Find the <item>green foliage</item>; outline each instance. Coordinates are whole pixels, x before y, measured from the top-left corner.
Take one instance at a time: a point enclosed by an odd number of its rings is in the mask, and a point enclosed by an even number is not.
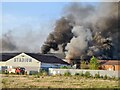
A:
[[[80,76],[84,76],[83,71],[82,73],[81,71]]]
[[[91,72],[86,71],[84,75],[85,77],[89,78],[91,76],[90,73]]]
[[[65,71],[64,76],[71,76],[71,73],[70,72],[66,72]]]
[[[68,69],[68,67],[66,66],[60,66],[60,69]]]
[[[35,75],[34,78],[40,78],[40,75]]]
[[[29,75],[35,75],[39,73],[36,71],[31,71],[30,70]]]
[[[41,71],[37,74],[40,75],[44,76],[48,75],[47,71],[43,70],[39,70]]]
[[[105,80],[109,77],[106,75],[102,78]]]
[[[68,66],[60,66],[60,69],[72,69],[72,67]]]
[[[99,71],[97,75],[96,73],[94,77],[96,78],[100,78],[100,76]]]
[[[75,73],[75,76],[81,75],[79,73]]]
[[[93,56],[90,60],[90,69],[94,70],[98,69],[99,65],[96,58]]]

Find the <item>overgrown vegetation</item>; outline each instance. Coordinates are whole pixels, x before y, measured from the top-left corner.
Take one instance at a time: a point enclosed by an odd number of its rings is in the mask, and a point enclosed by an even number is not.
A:
[[[96,58],[93,56],[90,60],[90,69],[95,70],[97,70],[99,66],[99,63],[97,62],[97,58]]]
[[[66,66],[60,66],[60,69],[68,69],[68,67]]]
[[[80,74],[79,73],[75,73],[75,76],[79,76]]]
[[[93,78],[98,79],[99,78],[105,80],[120,80],[120,78],[112,77],[106,76],[108,75],[102,76],[100,76],[99,72],[93,76],[94,75],[89,74],[91,73],[87,71],[85,73],[81,72],[82,73],[75,73],[74,76],[84,77],[89,78]],[[68,76],[69,76],[69,75],[68,74]]]
[[[72,67],[68,66],[60,66],[60,69],[72,69]]]
[[[86,76],[89,76],[89,72],[86,72],[86,75],[84,72],[83,76],[80,76],[80,72],[79,74],[75,74],[78,76],[67,74],[69,73],[65,74],[68,76],[61,75],[63,76],[55,75],[54,77],[52,76],[40,76],[35,78],[35,75],[29,75],[29,77],[24,75],[10,75],[6,77],[6,74],[3,75],[2,79],[2,83],[1,83],[3,88],[49,88],[47,87],[54,88],[120,88],[117,83],[119,82],[119,81],[115,79],[115,80],[110,79],[104,80],[100,78],[86,78]]]
[[[100,76],[99,71],[97,75],[96,73],[94,77],[97,78],[103,78],[101,77]]]
[[[86,71],[88,72],[85,72],[84,76],[85,74],[85,77],[89,78],[91,76],[90,73],[91,72]]]
[[[39,75],[43,75],[44,76],[48,75],[47,71],[43,70],[39,70],[41,71],[37,74]]]
[[[66,72],[65,71],[64,76],[71,76],[71,74],[68,70],[68,72]]]

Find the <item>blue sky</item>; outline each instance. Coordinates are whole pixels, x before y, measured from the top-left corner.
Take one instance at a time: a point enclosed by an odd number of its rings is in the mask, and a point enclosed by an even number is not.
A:
[[[11,3],[6,2],[8,3],[3,3],[2,5],[2,9],[3,13],[2,11],[3,21],[3,33],[8,31],[8,29],[12,29],[11,30],[18,27],[22,27],[21,26],[26,28],[27,26],[31,26],[33,28],[43,26],[44,23],[45,25],[49,23],[50,21],[51,23],[61,16],[61,14],[62,8],[68,3],[56,3],[58,2],[54,3],[50,2],[51,3],[42,3],[44,2],[36,3],[38,2],[33,3],[25,2],[27,3],[23,2],[24,3],[20,2],[15,3],[9,2]]]
[[[42,32],[43,30],[45,34],[49,32],[51,32],[52,28],[51,29],[50,31],[50,27],[54,27],[53,26],[54,22],[55,24],[56,19],[60,18],[63,12],[63,8],[70,3],[64,2],[3,2],[2,5],[2,20],[3,18],[2,27],[2,33],[6,33],[7,32],[10,30],[11,30],[16,34],[13,34],[18,36],[17,32],[18,33],[20,33],[21,30],[21,34],[22,33],[30,29],[31,30],[40,31],[38,32],[42,31],[40,32],[44,33]],[[96,3],[91,3],[93,2],[89,3],[90,4],[96,5],[94,4]],[[42,29],[41,31],[41,28],[44,28],[44,30]],[[86,2],[85,4],[87,4]]]

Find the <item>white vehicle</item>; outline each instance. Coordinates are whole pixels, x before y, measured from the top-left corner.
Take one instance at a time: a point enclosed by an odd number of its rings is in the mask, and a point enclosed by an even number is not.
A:
[[[7,68],[8,73],[15,73],[15,68],[11,67],[13,66],[8,66],[8,70]]]
[[[15,73],[15,69],[13,68],[8,68],[8,72],[11,73]]]

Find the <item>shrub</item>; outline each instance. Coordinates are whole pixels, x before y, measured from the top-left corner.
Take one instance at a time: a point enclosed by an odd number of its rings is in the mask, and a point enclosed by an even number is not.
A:
[[[73,69],[73,67],[69,66],[60,66],[60,69]]]
[[[91,76],[90,73],[91,72],[86,71],[84,75],[85,77],[89,78]]]
[[[114,79],[117,81],[120,79],[117,77]]]
[[[81,71],[80,76],[84,76],[83,71],[82,73]]]
[[[34,78],[40,78],[40,75],[35,75]]]
[[[109,77],[106,75],[102,78],[105,80]]]
[[[66,72],[65,71],[64,76],[71,76],[71,73],[70,72]]]
[[[96,58],[93,56],[90,60],[90,69],[94,70],[98,69],[99,65]]]
[[[41,71],[37,74],[39,75],[43,75],[44,76],[48,75],[47,71],[43,70],[39,70]]]
[[[66,66],[60,66],[60,69],[68,69],[68,67]]]
[[[39,73],[36,71],[31,71],[30,70],[29,75],[37,75]]]
[[[100,76],[100,78],[103,78],[103,76]]]
[[[94,77],[96,78],[100,78],[100,76],[99,71],[97,75],[96,73]]]
[[[75,73],[75,76],[81,75],[79,73]]]

